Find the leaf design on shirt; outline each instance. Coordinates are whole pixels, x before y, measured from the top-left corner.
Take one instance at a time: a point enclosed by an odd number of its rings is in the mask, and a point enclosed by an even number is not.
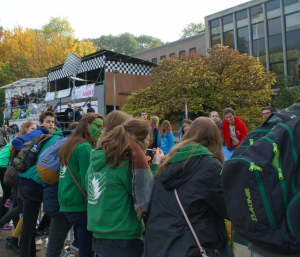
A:
[[[67,166],[65,165],[63,166],[61,166],[60,169],[60,176],[62,179],[65,175],[67,168]]]
[[[106,177],[104,172],[104,174],[94,174],[96,173],[89,175],[88,188],[88,193],[89,203],[93,203],[94,204],[98,201],[96,201],[100,196],[102,192],[107,188],[103,186],[106,184],[105,179]],[[100,175],[100,176],[97,180],[96,176],[98,177]]]

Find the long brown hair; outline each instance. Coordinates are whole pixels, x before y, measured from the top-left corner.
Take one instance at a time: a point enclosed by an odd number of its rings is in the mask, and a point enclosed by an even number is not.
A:
[[[117,168],[120,164],[122,160],[128,160],[128,155],[130,144],[133,140],[134,142],[138,143],[141,148],[146,148],[144,141],[148,136],[150,128],[146,121],[141,119],[131,119],[126,121],[125,121],[123,125],[119,125],[112,131],[108,132],[106,136],[100,139],[100,143],[99,144],[102,148],[105,153],[107,162],[110,164],[110,168]]]
[[[104,121],[105,133],[112,131],[113,129],[127,120],[134,118],[130,115],[124,112],[117,110],[114,111],[110,112],[106,117]]]
[[[191,120],[184,120],[186,121],[182,122],[181,131],[181,139],[185,133],[184,130],[185,126],[189,125],[190,126],[191,125],[193,121]]]
[[[32,121],[26,121],[28,122],[24,123],[20,131],[14,136],[16,137],[26,134],[26,130],[33,125],[36,125],[37,126],[36,122]],[[11,144],[9,148],[10,155],[11,154],[12,154],[14,149],[13,145]]]
[[[168,120],[164,120],[161,125],[159,131],[161,134],[160,133],[160,137],[161,139],[164,132],[166,135],[167,136],[172,130],[170,123]]]
[[[86,113],[80,120],[78,125],[75,130],[74,130],[70,136],[70,139],[65,142],[60,148],[58,153],[59,161],[61,165],[68,165],[68,163],[76,146],[86,141],[90,142],[95,146],[96,143],[92,138],[89,131],[88,126],[98,118],[103,120],[103,116],[101,114],[93,113]]]
[[[174,153],[178,151],[182,147],[192,142],[195,142],[205,147],[223,162],[224,160],[222,149],[222,143],[221,136],[219,130],[217,126],[210,118],[204,117],[200,117],[194,120],[190,128],[182,138],[182,142],[178,144],[171,149],[169,153],[166,157],[165,160],[159,168],[159,172],[169,163]]]

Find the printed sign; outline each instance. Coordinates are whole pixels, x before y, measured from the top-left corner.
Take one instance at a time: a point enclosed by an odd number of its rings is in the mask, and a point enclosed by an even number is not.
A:
[[[50,101],[54,100],[54,98],[55,92],[47,92],[45,99],[45,101]]]
[[[94,94],[94,88],[95,84],[90,84],[86,85],[75,88],[75,91],[73,88],[72,96],[72,100],[77,99],[92,97]]]
[[[55,98],[61,98],[68,97],[70,95],[71,89],[72,88],[70,88],[63,90],[59,91],[57,97]]]

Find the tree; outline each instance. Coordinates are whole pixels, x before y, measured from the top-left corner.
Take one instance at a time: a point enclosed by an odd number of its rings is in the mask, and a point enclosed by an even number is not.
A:
[[[245,54],[241,55],[238,51],[218,45],[208,50],[210,54],[208,57],[196,54],[184,58],[166,59],[161,61],[159,65],[153,69],[151,74],[152,80],[151,86],[145,89],[140,90],[128,97],[128,103],[121,109],[135,116],[137,116],[140,109],[146,110],[149,115],[156,115],[162,120],[167,119],[173,124],[178,123],[184,115],[184,106],[187,102],[189,118],[194,119],[200,116],[208,116],[209,112],[214,110],[222,113],[223,109],[227,107],[231,107],[236,110],[237,115],[243,120],[249,130],[255,127],[256,124],[262,121],[261,112],[261,108],[269,102],[273,93],[271,86],[275,81],[275,73],[266,71],[265,67],[259,63],[252,57]]]
[[[116,36],[111,35],[102,35],[96,42],[92,39],[93,44],[97,47],[97,50],[103,50],[101,49],[111,50],[120,53],[128,55],[137,52],[152,48],[163,44],[163,42],[159,39],[151,36],[143,35],[136,37],[132,34],[125,32],[127,33],[120,34]]]
[[[45,38],[56,37],[58,38],[62,36],[62,35],[66,37],[70,37],[74,38],[74,33],[75,31],[71,26],[67,18],[56,17],[56,18],[51,17],[49,23],[44,25],[42,28],[42,31],[43,35]]]
[[[300,94],[300,86],[295,86],[294,88],[292,77],[287,77],[283,75],[278,75],[276,80],[278,88],[278,90],[275,95],[272,102],[272,106],[276,109],[280,109],[278,110],[284,109],[290,106],[291,105],[299,98]]]
[[[196,35],[201,31],[205,30],[205,26],[202,22],[198,23],[195,23],[191,22],[191,23],[186,26],[186,27],[181,30],[182,34],[180,36],[181,39],[186,38],[191,36]]]

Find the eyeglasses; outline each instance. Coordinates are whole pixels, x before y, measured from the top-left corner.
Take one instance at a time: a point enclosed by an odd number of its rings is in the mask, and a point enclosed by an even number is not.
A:
[[[267,113],[262,113],[262,116],[268,115],[272,114],[269,112]]]
[[[99,129],[101,130],[102,129],[102,125],[94,122],[91,123],[95,124],[98,128]]]

